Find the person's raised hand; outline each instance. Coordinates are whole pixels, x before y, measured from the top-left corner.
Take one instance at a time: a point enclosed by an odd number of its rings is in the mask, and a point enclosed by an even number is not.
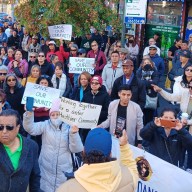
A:
[[[177,119],[176,121],[176,125],[173,129],[177,130],[178,131],[183,128],[183,123]]]
[[[127,135],[126,130],[124,130],[122,131],[122,135],[123,136],[119,137],[119,142],[120,146],[124,146],[125,145],[128,143],[128,139]]]
[[[160,118],[156,117],[155,116],[154,122],[156,126],[161,126],[161,123]]]
[[[155,92],[159,92],[163,89],[158,86],[154,84],[151,84],[151,85],[153,88]]]
[[[72,134],[74,134],[78,132],[79,130],[79,128],[75,125],[74,124],[71,128],[71,130],[70,130]]]

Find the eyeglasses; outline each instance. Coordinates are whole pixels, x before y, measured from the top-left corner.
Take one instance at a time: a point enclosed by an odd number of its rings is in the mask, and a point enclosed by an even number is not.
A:
[[[121,46],[119,45],[117,45],[115,46],[121,48]]]
[[[98,45],[94,44],[92,45],[90,46],[92,47],[96,46]]]
[[[36,58],[36,56],[30,56],[30,58]]]
[[[158,49],[152,48],[148,49],[151,50],[156,50]]]
[[[7,131],[12,131],[14,128],[14,126],[8,125],[0,125],[0,131],[2,131],[6,128]]]
[[[95,82],[91,82],[91,85],[99,85],[99,83]]]
[[[76,49],[72,49],[69,51],[78,51]]]
[[[38,55],[38,57],[45,57],[45,55]]]
[[[12,82],[16,81],[15,77],[14,79],[8,79],[7,81],[9,82],[14,81]]]
[[[3,76],[1,75],[5,76],[8,74],[6,73],[0,73],[0,76]]]
[[[192,69],[188,69],[184,70],[187,71],[192,72]]]
[[[40,77],[42,78],[49,79],[51,77],[47,75],[41,75]]]

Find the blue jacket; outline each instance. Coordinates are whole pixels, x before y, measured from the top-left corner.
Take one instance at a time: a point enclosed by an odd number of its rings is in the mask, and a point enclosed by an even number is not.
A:
[[[164,61],[163,58],[162,58],[157,54],[154,56],[150,56],[151,59],[154,63],[157,69],[157,71],[161,74],[159,75],[164,75],[165,67]]]
[[[165,133],[164,129],[165,128],[156,126],[154,122],[152,121],[147,124],[140,132],[140,136],[145,140],[149,142],[149,152],[154,155],[164,160],[177,166],[178,166],[178,164],[183,167],[183,159],[185,152],[186,148],[188,149],[192,149],[192,137],[186,129],[184,128],[178,131],[174,129],[172,129],[169,136],[167,137]],[[168,147],[169,153],[167,150]],[[167,147],[166,149],[166,145],[167,143]]]
[[[29,184],[30,192],[41,192],[40,187],[40,171],[38,161],[38,148],[37,144],[33,141],[29,139],[22,137],[23,141],[23,146],[21,156],[19,162],[19,166],[16,171],[15,171],[4,147],[2,143],[0,143],[0,191],[3,192],[26,192],[28,186]]]

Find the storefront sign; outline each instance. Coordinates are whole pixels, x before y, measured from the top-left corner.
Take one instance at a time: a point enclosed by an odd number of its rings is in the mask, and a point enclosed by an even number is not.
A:
[[[60,113],[60,118],[63,122],[67,123],[72,126],[72,125],[76,125],[80,128],[82,128],[89,129],[94,128],[97,126],[102,106],[86,103],[76,101],[63,97],[61,98]]]
[[[93,64],[95,63],[95,59],[93,58],[86,58],[74,57],[70,57],[69,60],[70,65],[69,66],[69,73],[74,73],[79,74],[85,71],[91,73],[89,74],[94,74],[94,69]]]
[[[28,82],[27,82],[24,94],[22,100],[22,104],[26,104],[26,98],[29,97],[33,97],[34,99],[34,107],[42,107],[51,108],[52,104],[52,101],[60,97],[60,91],[61,90],[48,87],[42,86],[41,85]]]
[[[175,27],[159,25],[153,25],[147,24],[146,27],[146,36],[148,39],[153,37],[155,32],[158,32],[160,34],[161,42],[161,56],[163,57],[167,57],[168,51],[170,47],[174,45],[174,42],[177,37],[178,37],[180,29],[180,27]]]
[[[71,41],[72,31],[72,25],[65,24],[61,24],[61,25],[48,26],[48,27],[50,38],[55,39],[62,39]]]
[[[144,24],[146,19],[146,14],[147,0],[126,0],[125,3],[125,23],[127,23],[134,24],[132,23],[139,24]]]

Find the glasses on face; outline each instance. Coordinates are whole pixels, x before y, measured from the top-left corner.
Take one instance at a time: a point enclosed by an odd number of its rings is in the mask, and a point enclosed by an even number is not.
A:
[[[99,85],[99,83],[95,82],[91,82],[91,85]]]
[[[30,56],[30,58],[36,58],[36,56]]]
[[[14,128],[14,126],[8,125],[0,125],[0,131],[2,131],[6,128],[7,131],[12,131]]]
[[[115,46],[121,48],[121,45],[117,45]]]
[[[45,57],[45,55],[38,55],[38,57]]]
[[[13,79],[9,79],[6,81],[11,82],[12,81],[13,82],[17,81],[16,80],[14,77]]]
[[[94,44],[92,45],[90,46],[93,47],[97,46],[98,45]]]
[[[72,52],[78,51],[75,49],[71,49]]]
[[[6,76],[8,74],[6,73],[0,73],[0,76]]]
[[[187,69],[184,71],[192,72],[192,69]]]

